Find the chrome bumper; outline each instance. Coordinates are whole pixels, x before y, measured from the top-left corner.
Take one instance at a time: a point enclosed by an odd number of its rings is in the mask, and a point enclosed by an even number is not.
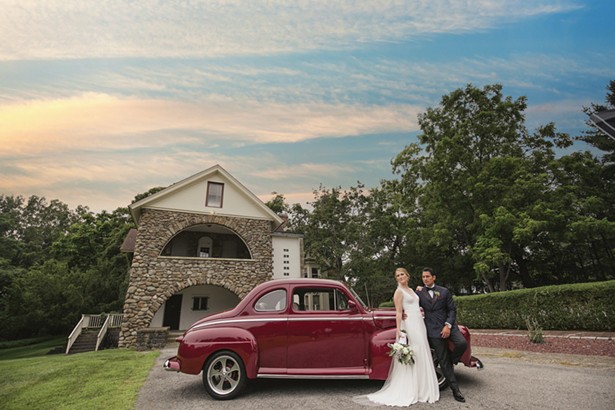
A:
[[[177,358],[173,356],[173,358],[168,359],[164,362],[163,367],[165,370],[169,371],[173,371],[180,372],[180,364]]]

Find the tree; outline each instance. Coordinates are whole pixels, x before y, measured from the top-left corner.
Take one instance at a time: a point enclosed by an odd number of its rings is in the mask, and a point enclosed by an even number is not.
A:
[[[43,198],[33,196],[26,200],[22,197],[0,196],[0,338],[28,337],[41,333],[59,334],[68,332],[76,322],[76,318],[83,312],[121,311],[127,284],[127,274],[130,263],[128,255],[120,252],[120,246],[127,232],[133,225],[127,208],[119,208],[112,213],[104,212],[96,215],[80,205],[74,212],[58,200],[47,201]]]
[[[286,202],[284,195],[273,192],[274,196],[272,199],[265,203],[268,207],[278,215],[287,214],[290,210],[290,206]]]
[[[154,187],[143,193],[136,195],[131,203],[135,203],[152,195],[156,193],[165,189],[167,188],[165,187]]]
[[[49,256],[50,247],[54,240],[64,234],[73,223],[78,221],[81,214],[88,209],[79,207],[77,211],[70,211],[67,205],[58,200],[53,200],[48,203],[44,197],[32,196],[26,200],[21,196],[10,196],[0,195],[0,233],[3,241],[8,247],[5,251],[10,258],[12,263],[17,266],[29,267],[46,260]]]
[[[54,258],[67,264],[68,268],[81,272],[82,285],[90,295],[87,305],[81,309],[96,312],[115,310],[121,310],[127,284],[127,274],[131,264],[130,256],[120,251],[121,245],[129,230],[134,226],[127,208],[119,208],[111,213],[104,211],[96,215],[83,215],[83,222],[73,225],[67,234],[53,244],[53,254]]]
[[[363,192],[360,182],[358,187],[352,187],[346,192],[339,187],[330,189],[320,186],[318,190],[314,190],[314,201],[309,204],[312,208],[311,212],[296,203],[290,210],[290,225],[292,230],[303,233],[305,237],[304,247],[307,254],[315,258],[321,269],[327,276],[343,280],[348,273],[345,264],[349,259],[349,255],[357,246],[358,236],[362,226],[360,222],[360,203]]]
[[[470,85],[443,96],[439,107],[431,108],[418,116],[422,132],[417,143],[408,145],[393,161],[393,171],[400,176],[401,185],[408,185],[404,190],[414,192],[406,208],[417,207],[416,229],[417,247],[423,255],[438,254],[443,261],[444,276],[450,283],[468,283],[457,269],[470,266],[489,291],[508,289],[511,275],[519,275],[519,267],[527,256],[525,243],[533,238],[515,235],[516,230],[532,218],[531,208],[540,200],[542,191],[549,183],[546,167],[554,158],[554,147],[564,148],[572,143],[566,134],[557,133],[553,124],[549,124],[529,133],[525,127],[523,113],[527,106],[525,96],[514,99],[502,96],[502,85],[494,84],[480,89]]]
[[[400,208],[399,194],[396,190],[397,185],[393,182],[388,183],[384,180],[380,187],[369,190],[367,194],[361,195],[357,208],[359,226],[357,230],[356,244],[349,254],[345,270],[359,293],[367,292],[367,297],[374,307],[380,303],[391,299],[395,284],[393,274],[397,266],[407,266],[402,263],[403,253],[406,248],[406,239],[407,225],[410,219],[406,218]]]
[[[592,114],[615,109],[615,80],[611,80],[606,88],[607,92],[605,99],[605,104],[591,103],[589,107],[583,107],[583,111],[588,117],[586,124],[591,127],[576,139],[584,141],[603,152],[602,160],[605,165],[610,178],[615,177],[615,140],[596,128],[589,118]]]

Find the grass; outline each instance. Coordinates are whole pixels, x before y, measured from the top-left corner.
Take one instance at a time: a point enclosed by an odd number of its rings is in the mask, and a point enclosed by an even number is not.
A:
[[[51,349],[58,346],[62,346],[66,341],[66,337],[54,338],[37,339],[23,339],[23,341],[17,341],[10,343],[5,341],[5,345],[0,346],[0,361],[3,360],[17,359],[30,357],[43,356]]]
[[[4,349],[8,348],[24,346],[35,344],[53,339],[59,340],[61,339],[65,341],[67,338],[62,338],[50,336],[41,336],[43,337],[38,337],[26,339],[12,340],[4,341],[0,341],[0,349]],[[58,342],[59,345],[63,342]]]
[[[54,339],[33,345],[0,350],[0,367],[2,371],[0,382],[0,409],[134,409],[138,393],[155,361],[160,352],[138,352],[126,349],[112,349],[66,356],[62,354],[44,355],[50,348],[58,345],[58,340]]]
[[[544,337],[542,329],[539,325],[537,319],[528,317],[526,317],[526,322],[528,329],[528,336],[529,340],[533,343],[544,343]]]

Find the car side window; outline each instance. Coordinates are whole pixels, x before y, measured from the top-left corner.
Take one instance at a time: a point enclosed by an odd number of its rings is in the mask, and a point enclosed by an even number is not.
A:
[[[267,293],[259,298],[255,304],[254,307],[255,310],[261,312],[272,312],[285,310],[286,306],[286,290],[282,289],[278,289]]]
[[[330,288],[296,288],[293,293],[293,310],[298,311],[341,311],[349,309],[348,304],[348,299],[347,295],[338,289]]]

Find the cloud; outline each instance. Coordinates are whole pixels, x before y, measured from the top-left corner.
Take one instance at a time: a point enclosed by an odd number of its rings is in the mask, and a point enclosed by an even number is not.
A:
[[[402,132],[417,129],[416,114],[420,108],[406,105],[368,106],[318,103],[293,104],[261,103],[254,101],[233,101],[222,98],[191,102],[116,97],[97,93],[86,93],[72,98],[52,100],[41,100],[0,105],[1,140],[0,156],[28,153],[33,154],[60,152],[67,150],[115,150],[186,144],[208,144],[225,142],[260,143],[287,143],[322,137],[334,137],[385,132]]]
[[[0,172],[3,176],[0,186],[0,192],[8,194],[38,195],[61,200],[71,205],[93,205],[98,210],[127,205],[136,194],[155,186],[171,184],[217,163],[225,167],[257,193],[268,192],[275,186],[282,186],[289,196],[305,191],[305,185],[289,182],[294,178],[313,187],[332,175],[352,175],[354,166],[332,166],[313,163],[280,166],[280,158],[260,147],[256,156],[227,151],[234,146],[300,142],[305,140],[360,136],[372,133],[407,132],[416,128],[416,107],[404,105],[372,106],[314,103],[283,104],[233,100],[219,97],[187,102],[158,99],[125,98],[98,93],[85,93],[69,98],[38,100],[0,105]]]
[[[310,163],[303,163],[301,164],[282,166],[277,166],[257,171],[253,173],[254,176],[271,180],[293,180],[317,177],[325,177],[329,175],[336,175],[352,173],[357,171],[356,167],[349,164]]]
[[[0,163],[0,174],[4,176],[0,181],[0,193],[8,195],[43,196],[49,199],[58,199],[74,207],[78,205],[91,206],[95,211],[112,210],[121,206],[127,206],[136,195],[154,187],[170,185],[211,166],[217,163],[234,170],[242,170],[242,165],[251,168],[253,160],[239,157],[230,158],[217,152],[196,152],[188,147],[182,147],[175,150],[163,149],[153,152],[138,150],[110,154],[84,151],[78,152],[73,151],[59,152],[54,155],[30,155],[4,159]]]
[[[576,98],[574,99],[566,99],[538,104],[529,105],[526,111],[527,115],[526,126],[531,131],[550,122],[554,122],[559,132],[566,130],[574,136],[580,134],[580,131],[587,128],[586,123],[588,118],[582,111],[583,106],[588,106],[593,102],[588,98]]]
[[[349,1],[345,2],[317,1],[283,2],[257,1],[216,1],[198,2],[168,1],[155,3],[111,0],[88,2],[76,0],[46,0],[44,7],[35,2],[24,2],[20,0],[4,0],[0,21],[0,60],[57,59],[61,58],[192,57],[242,55],[268,55],[322,49],[332,50],[350,48],[369,42],[393,42],[411,40],[438,33],[454,33],[484,30],[509,22],[538,15],[568,12],[580,8],[574,0],[559,0],[511,1],[473,0],[461,2],[454,0],[392,1]]]
[[[181,147],[173,151],[165,149],[154,152],[131,151],[123,154],[103,155],[96,152],[82,152],[77,155],[73,152],[58,153],[54,156],[29,156],[5,160],[0,165],[0,174],[6,177],[0,181],[0,193],[8,195],[41,196],[49,200],[58,199],[74,208],[78,205],[90,206],[94,211],[111,210],[128,205],[136,195],[157,186],[168,186],[215,164],[220,164],[265,202],[273,196],[271,192],[277,190],[284,195],[288,203],[306,203],[313,200],[312,190],[306,191],[306,186],[316,188],[320,182],[330,179],[332,175],[352,176],[357,170],[355,166],[310,163],[291,165],[279,164],[280,159],[271,154],[262,153],[257,156],[249,155],[226,154],[219,151],[204,152],[196,151],[190,147]]]

